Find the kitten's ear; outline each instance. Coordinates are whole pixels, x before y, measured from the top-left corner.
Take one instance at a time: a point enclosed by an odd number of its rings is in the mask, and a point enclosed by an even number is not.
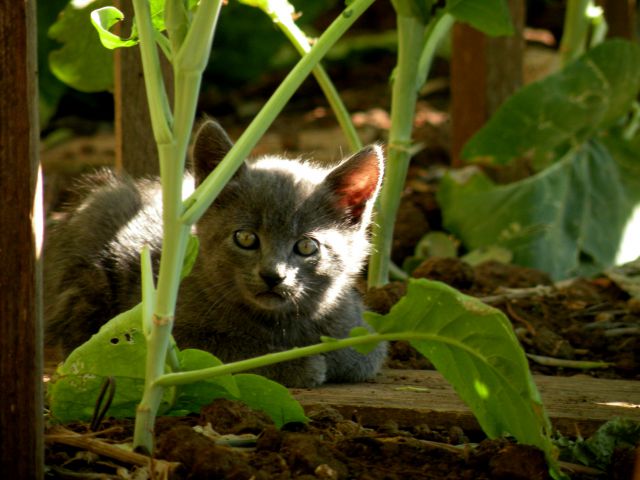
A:
[[[333,193],[336,200],[336,207],[344,211],[353,225],[359,223],[364,219],[367,223],[372,209],[381,186],[384,168],[384,159],[381,147],[377,145],[372,145],[365,148],[345,160],[326,177],[325,182]]]
[[[193,167],[196,186],[200,184],[206,177],[220,162],[225,156],[231,148],[233,144],[229,137],[222,127],[215,120],[207,119],[199,127],[196,134],[193,149]]]

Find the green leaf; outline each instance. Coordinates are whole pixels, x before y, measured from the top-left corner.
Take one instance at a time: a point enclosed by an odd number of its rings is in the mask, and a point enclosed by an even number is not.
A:
[[[374,342],[375,343],[365,344],[353,347],[358,353],[365,355],[373,351],[379,344]],[[370,330],[363,326],[353,327],[349,333],[349,337],[356,337],[368,335],[372,333]]]
[[[411,344],[434,364],[437,369],[449,382],[473,412],[486,434],[493,438],[511,433],[519,442],[537,446],[547,453],[547,459],[553,459],[552,447],[548,436],[550,425],[535,385],[528,369],[528,363],[509,322],[502,312],[439,282],[422,279],[409,279],[407,294],[384,316],[368,312],[365,317],[379,334],[403,332],[403,338],[414,335]]]
[[[54,23],[59,13],[68,5],[68,0],[49,0],[46,2],[40,2],[36,10],[37,18],[36,22],[37,26],[38,59],[38,85],[39,117],[41,128],[45,126],[56,110],[60,99],[68,87],[59,81],[52,73],[49,67],[48,60],[49,54],[53,49],[58,48],[58,44],[52,39],[47,34],[50,25]]]
[[[465,246],[470,250],[498,244],[513,252],[513,263],[546,271],[556,280],[578,275],[596,274],[614,262],[623,230],[633,205],[623,185],[616,163],[602,143],[594,141],[571,151],[559,162],[534,176],[508,185],[495,185],[486,177],[479,173],[466,180],[457,181],[453,175],[446,175],[438,191],[438,201],[442,209],[444,226],[462,240]]]
[[[104,325],[96,335],[73,351],[57,371],[48,389],[49,404],[52,418],[59,422],[86,421],[92,418],[97,397],[104,382],[108,377],[114,378],[116,387],[114,398],[107,414],[114,417],[133,417],[143,394],[145,370],[146,343],[140,327],[141,321],[141,304],[119,315]],[[160,410],[161,414],[180,415],[196,412],[216,398],[228,398],[242,401],[252,408],[263,411],[269,415],[278,427],[286,423],[307,421],[303,409],[285,387],[258,375],[243,374],[234,376],[224,375],[202,381],[167,389]],[[186,349],[178,353],[181,369],[188,371],[221,365],[221,361],[208,352],[194,349]]]
[[[209,403],[216,398],[239,398],[241,394],[234,377],[230,375],[223,375],[206,380],[178,386],[176,401],[168,414],[175,415],[182,415],[194,412],[199,412],[201,407]],[[209,352],[195,349],[185,349],[178,353],[181,371],[192,371],[222,365],[221,361]]]
[[[575,146],[587,140],[597,132],[610,126],[628,112],[640,89],[640,45],[623,40],[610,40],[594,48],[559,72],[540,81],[527,85],[507,100],[480,131],[465,146],[462,153],[464,158],[506,163],[512,159],[524,156],[531,156],[546,163],[554,162],[559,158],[553,149],[560,147],[565,150],[570,146]]]
[[[186,249],[185,256],[181,273],[181,279],[185,278],[190,274],[197,257],[199,249],[199,241],[198,237],[194,235],[190,235]]]
[[[216,377],[207,380],[179,386],[176,404],[168,414],[180,415],[192,412],[199,412],[201,407],[209,403],[216,398],[223,398],[241,401],[253,409],[265,412],[274,422],[278,428],[287,423],[294,422],[306,422],[307,419],[301,406],[291,395],[287,388],[273,381],[259,375],[251,374],[239,374]],[[216,366],[222,364],[219,360],[208,352],[193,349],[180,352],[181,367],[185,370],[194,370]]]
[[[56,420],[62,422],[89,420],[93,414],[98,393],[106,378],[113,377],[115,381],[115,396],[107,415],[118,417],[130,417],[135,415],[135,410],[142,396],[144,384],[144,369],[146,354],[146,344],[141,328],[141,304],[119,315],[104,325],[96,335],[73,351],[58,369],[48,390],[51,415]],[[167,408],[166,401],[163,410]]]
[[[446,9],[456,20],[466,23],[488,35],[494,36],[507,35],[513,35],[514,32],[509,8],[506,0],[448,0]]]
[[[615,460],[614,454],[624,449],[631,452],[635,449],[640,441],[640,422],[625,418],[616,418],[605,423],[587,440],[568,441],[564,440],[563,448],[570,456],[570,461],[578,461],[585,465],[605,471],[612,471],[612,464]]]
[[[49,64],[52,72],[59,80],[76,89],[85,92],[95,92],[107,90],[111,90],[113,86],[113,52],[104,48],[100,42],[100,39],[90,21],[91,10],[113,3],[109,0],[97,0],[80,9],[74,7],[70,2],[49,30],[49,36],[64,45],[59,49],[51,52],[49,56]]]
[[[240,391],[239,400],[247,404],[251,408],[265,412],[274,422],[278,428],[288,423],[296,422],[303,423],[308,420],[301,405],[293,397],[287,388],[273,381],[259,375],[251,374],[239,374],[234,376]]]
[[[91,22],[97,31],[101,42],[106,49],[111,49],[134,46],[138,43],[138,39],[125,39],[111,32],[110,29],[124,18],[124,14],[116,8],[111,6],[107,6],[92,11],[90,16]]]

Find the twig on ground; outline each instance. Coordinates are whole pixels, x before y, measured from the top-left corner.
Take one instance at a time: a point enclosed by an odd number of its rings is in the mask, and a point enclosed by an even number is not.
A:
[[[520,288],[502,288],[498,289],[499,294],[483,297],[479,297],[479,300],[485,303],[490,304],[500,303],[505,301],[536,296],[549,296],[557,292],[553,286],[539,285],[534,287]]]
[[[527,353],[527,357],[536,363],[547,366],[578,369],[585,369],[607,368],[612,366],[615,364],[607,362],[589,361],[570,360],[538,355]]]
[[[141,466],[148,466],[151,472],[152,478],[163,479],[168,479],[170,475],[179,465],[179,463],[155,459],[151,457],[130,451],[116,445],[107,443],[99,439],[93,438],[94,435],[85,435],[77,433],[63,427],[54,427],[51,432],[45,435],[45,442],[50,443],[57,443],[71,446],[79,448],[129,464]]]

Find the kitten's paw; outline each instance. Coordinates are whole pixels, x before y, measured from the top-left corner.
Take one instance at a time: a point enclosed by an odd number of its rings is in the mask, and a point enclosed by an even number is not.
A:
[[[278,373],[276,380],[288,387],[299,388],[307,388],[316,387],[326,382],[327,368],[326,359],[322,356],[311,356],[288,362],[282,364],[281,369]]]

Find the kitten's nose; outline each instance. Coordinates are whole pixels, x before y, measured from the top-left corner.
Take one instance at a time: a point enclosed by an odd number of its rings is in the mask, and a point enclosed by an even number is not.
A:
[[[261,271],[259,274],[267,286],[272,289],[282,283],[285,277],[274,271]]]

